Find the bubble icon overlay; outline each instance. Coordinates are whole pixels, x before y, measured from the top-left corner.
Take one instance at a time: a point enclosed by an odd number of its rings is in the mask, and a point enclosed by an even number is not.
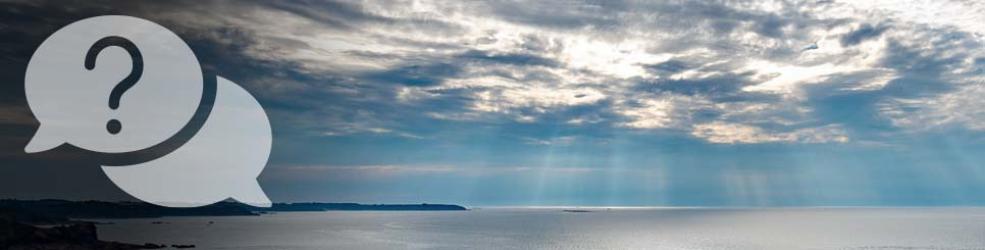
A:
[[[25,148],[28,153],[44,152],[66,144],[94,152],[111,154],[134,152],[150,148],[175,137],[194,117],[203,99],[205,80],[214,81],[216,85],[214,102],[208,115],[196,133],[177,149],[155,159],[140,163],[125,165],[104,164],[102,168],[111,181],[127,193],[146,202],[169,207],[197,207],[211,204],[230,198],[252,206],[269,207],[271,203],[256,180],[267,163],[272,143],[272,135],[269,121],[261,105],[242,87],[222,77],[205,75],[194,53],[182,39],[165,27],[143,19],[126,16],[98,16],[77,21],[60,29],[47,38],[32,55],[25,74],[25,93],[30,109],[41,125]]]

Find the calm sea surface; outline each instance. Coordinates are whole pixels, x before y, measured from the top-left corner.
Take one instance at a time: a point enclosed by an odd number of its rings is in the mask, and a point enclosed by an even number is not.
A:
[[[113,224],[99,225],[100,237],[105,240],[138,243],[195,244],[198,249],[985,249],[985,208],[801,208],[779,209],[589,209],[595,212],[579,213],[561,212],[560,208],[497,208],[468,211],[397,212],[324,212],[282,213],[252,217],[181,217],[157,219],[102,220]]]

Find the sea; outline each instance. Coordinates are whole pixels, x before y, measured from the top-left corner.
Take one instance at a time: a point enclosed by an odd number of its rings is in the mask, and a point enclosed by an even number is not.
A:
[[[479,208],[468,211],[360,211],[286,212],[255,216],[187,217],[99,220],[98,233],[101,239],[118,242],[193,245],[198,249],[721,249],[739,250],[782,249],[985,249],[985,208],[656,208],[588,208],[525,207],[521,208]]]

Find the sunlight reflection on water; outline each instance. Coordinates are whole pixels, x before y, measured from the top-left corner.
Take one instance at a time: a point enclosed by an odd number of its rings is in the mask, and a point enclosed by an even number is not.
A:
[[[101,239],[134,243],[196,244],[199,249],[513,249],[985,249],[985,208],[795,208],[773,209],[587,209],[593,211],[582,213],[563,212],[558,208],[496,208],[467,211],[411,212],[323,212],[281,213],[255,217],[180,217],[160,219],[103,220],[112,224],[101,225],[99,231]]]

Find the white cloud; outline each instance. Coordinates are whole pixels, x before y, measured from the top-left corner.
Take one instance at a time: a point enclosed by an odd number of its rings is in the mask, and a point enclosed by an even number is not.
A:
[[[569,126],[611,123],[614,127],[638,130],[671,129],[690,132],[698,138],[717,143],[810,142],[848,141],[843,128],[807,125],[834,123],[813,113],[811,96],[819,91],[865,93],[878,93],[894,80],[912,73],[905,67],[892,67],[887,60],[899,50],[889,44],[912,50],[924,60],[959,58],[960,63],[943,68],[939,80],[962,91],[935,96],[894,97],[879,104],[879,114],[903,129],[952,124],[978,129],[985,126],[985,117],[964,108],[976,104],[971,85],[985,80],[985,70],[975,58],[985,58],[981,43],[985,28],[985,4],[972,1],[878,1],[760,2],[628,2],[623,6],[604,6],[592,3],[540,6],[551,10],[542,13],[539,8],[515,9],[516,2],[404,2],[407,8],[394,8],[390,1],[345,2],[336,6],[297,6],[292,2],[234,6],[224,9],[194,7],[185,12],[157,13],[158,19],[171,20],[184,29],[216,42],[241,46],[245,55],[262,62],[288,64],[294,71],[313,76],[331,76],[332,85],[319,84],[320,79],[294,82],[271,79],[256,81],[272,98],[300,102],[317,111],[301,113],[305,118],[285,119],[328,134],[377,133],[364,128],[390,128],[389,134],[408,137],[418,136],[398,131],[400,121],[412,115],[434,119],[476,122],[505,118],[514,122],[532,124],[553,119]],[[331,98],[303,100],[290,99],[317,91],[355,101],[341,105],[379,105],[381,111],[363,115],[361,110],[342,107]],[[843,38],[868,27],[880,30],[845,43]],[[560,117],[566,110],[598,105],[600,110]],[[402,84],[398,78],[411,76],[428,79],[418,84]],[[655,64],[681,62],[676,68],[653,69]],[[385,110],[417,109],[421,112],[394,114]],[[949,36],[956,31],[969,33],[970,37]],[[438,72],[412,70],[434,66]],[[653,90],[638,87],[643,83],[652,83]],[[792,132],[773,128],[802,128]]]
[[[709,108],[710,102],[701,98],[681,95],[663,95],[655,97],[643,97],[647,99],[638,100],[639,105],[626,105],[625,103],[617,106],[615,112],[627,118],[627,121],[620,125],[631,128],[643,129],[675,128],[687,125],[692,113],[700,110]]]
[[[799,88],[811,84],[819,84],[827,82],[833,77],[862,73],[871,73],[860,79],[856,79],[855,87],[850,89],[862,91],[867,90],[876,90],[886,85],[888,81],[892,79],[893,74],[892,70],[877,68],[828,63],[808,66],[787,65],[764,61],[755,61],[746,65],[748,70],[757,71],[756,78],[764,80],[760,83],[743,88],[744,91],[763,92],[787,95],[794,98],[803,98]]]
[[[553,146],[566,146],[570,145],[576,141],[578,137],[572,136],[562,136],[558,137],[550,138],[546,139],[528,138],[522,138],[528,144],[534,145]]]
[[[839,1],[856,8],[869,11],[872,16],[889,19],[897,19],[918,24],[927,25],[938,28],[956,28],[977,34],[980,39],[985,35],[985,25],[982,21],[985,14],[985,3],[978,1],[946,1],[924,0],[911,0],[904,3],[893,0],[870,0],[866,1]]]
[[[981,131],[985,130],[985,105],[985,99],[981,98],[985,95],[985,88],[984,83],[965,86],[963,86],[956,91],[929,98],[910,99],[900,98],[889,100],[879,104],[880,112],[896,126],[920,131],[947,126],[960,126],[968,129]]]
[[[492,90],[480,91],[473,96],[476,100],[471,108],[476,111],[491,112],[508,112],[513,109],[520,108],[533,108],[537,112],[545,112],[556,107],[562,107],[583,105],[596,103],[606,97],[600,91],[588,88],[578,88],[574,89],[558,88],[534,87],[518,87],[496,90]]]
[[[848,137],[840,126],[830,125],[824,127],[800,129],[789,132],[766,132],[762,128],[750,125],[720,122],[707,123],[695,125],[691,133],[695,137],[702,138],[712,143],[733,144],[768,143],[774,142],[795,143],[842,143],[850,141]]]

